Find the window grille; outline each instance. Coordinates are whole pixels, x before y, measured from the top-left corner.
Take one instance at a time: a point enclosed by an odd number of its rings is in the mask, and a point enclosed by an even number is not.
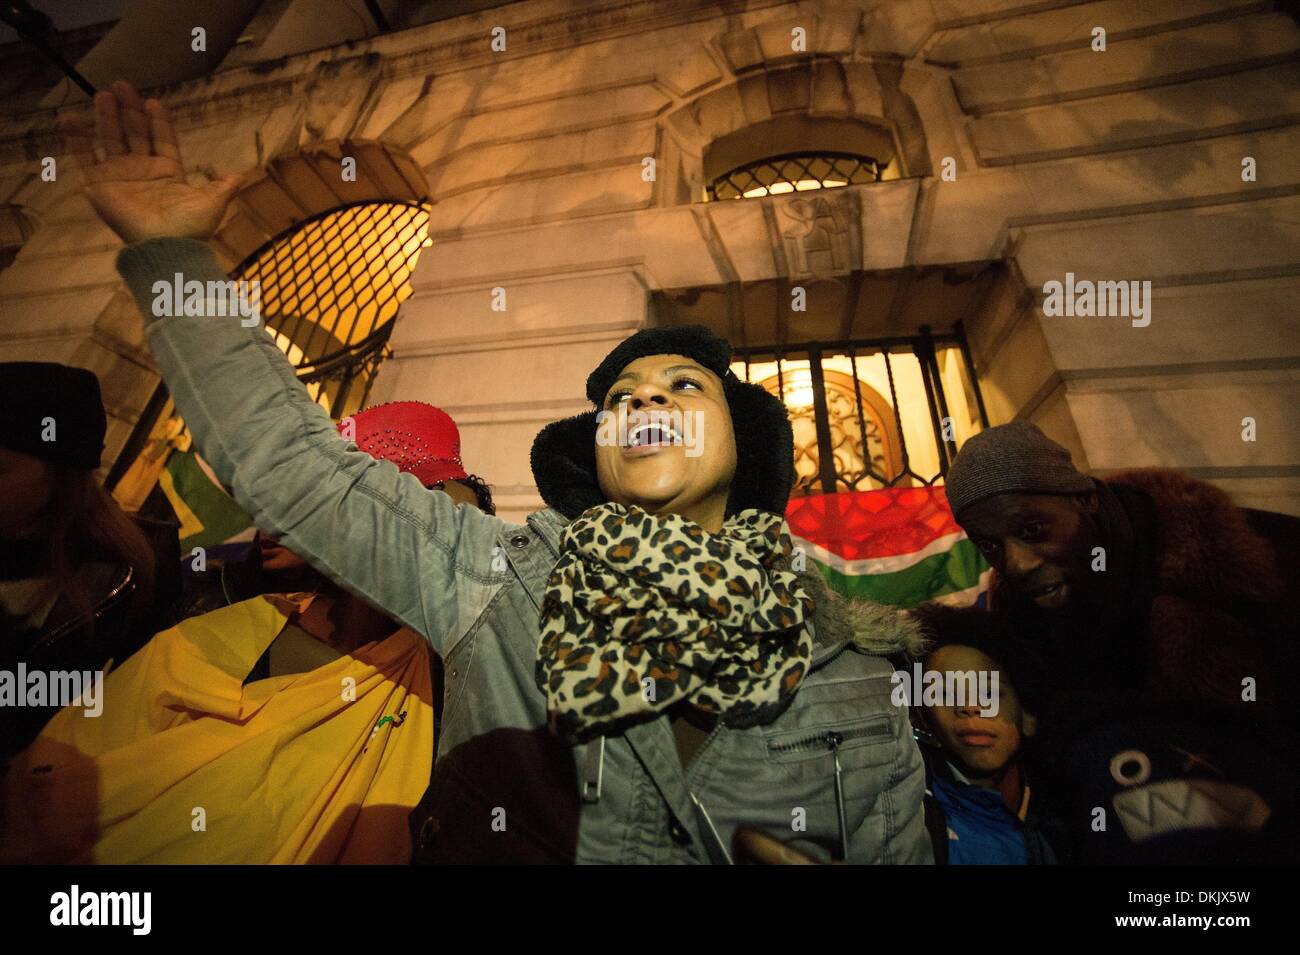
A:
[[[772,350],[741,350],[733,368],[738,377],[762,385],[786,403],[794,433],[796,480],[793,496],[936,484],[943,479],[960,443],[989,424],[962,332],[959,326],[952,334],[932,336],[927,331],[918,336],[885,339],[794,345]]]
[[[363,407],[381,362],[388,354],[386,344],[400,304],[411,294],[410,277],[421,250],[431,243],[427,237],[428,209],[424,204],[403,202],[366,202],[333,210],[305,222],[252,254],[235,272],[235,278],[259,282],[263,320],[314,396],[336,420]]]
[[[712,200],[750,198],[881,181],[886,164],[881,164],[871,157],[844,153],[819,152],[791,154],[768,158],[740,166],[721,176],[706,186],[707,199]]]
[[[387,344],[399,307],[412,293],[410,278],[422,249],[432,244],[427,235],[429,208],[420,202],[371,201],[340,207],[307,220],[253,252],[232,274],[232,278],[259,282],[261,317],[312,396],[337,420],[364,407],[381,362],[389,355]],[[154,445],[186,443],[183,426],[167,427],[172,408],[165,386],[159,385],[105,481],[121,500],[142,500],[156,481],[166,450]],[[118,487],[129,471],[133,487]],[[149,466],[134,467],[138,461],[153,461]]]

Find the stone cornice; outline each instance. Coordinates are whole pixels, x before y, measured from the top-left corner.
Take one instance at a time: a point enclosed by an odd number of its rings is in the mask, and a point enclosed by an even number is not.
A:
[[[300,92],[322,72],[343,73],[350,69],[364,75],[380,71],[390,81],[418,75],[450,74],[620,37],[791,4],[789,0],[700,0],[618,0],[588,3],[580,12],[564,0],[549,0],[500,8],[308,52],[273,61],[244,65],[147,92],[165,100],[180,123],[217,124],[229,116],[280,103]],[[53,127],[54,110],[46,109],[5,116],[6,124],[22,127],[18,136],[0,136],[0,157],[6,157],[16,140],[38,137]],[[489,50],[489,29],[497,24],[507,29],[508,49],[498,54]]]

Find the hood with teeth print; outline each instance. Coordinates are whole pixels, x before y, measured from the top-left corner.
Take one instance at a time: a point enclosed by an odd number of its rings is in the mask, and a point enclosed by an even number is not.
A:
[[[739,380],[730,369],[732,350],[729,343],[702,326],[644,328],[616,346],[586,380],[586,395],[597,409],[549,424],[536,436],[531,453],[531,467],[544,503],[570,519],[606,500],[597,483],[595,449],[598,410],[610,386],[628,364],[642,357],[665,354],[685,355],[720,377],[731,414],[737,454],[737,466],[728,501],[727,516],[752,508],[783,514],[794,482],[793,437],[784,403],[761,386]]]
[[[1294,862],[1298,778],[1286,736],[1278,727],[1258,724],[1227,709],[1208,705],[1181,704],[1175,709],[1136,702],[1090,724],[1051,756],[1067,819],[1085,821],[1074,825],[1078,835],[1077,864],[1290,864]],[[1092,824],[1104,817],[1105,828]]]

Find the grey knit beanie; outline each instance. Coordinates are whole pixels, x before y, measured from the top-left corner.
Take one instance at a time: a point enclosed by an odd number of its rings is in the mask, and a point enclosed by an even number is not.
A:
[[[945,484],[946,494],[954,516],[960,517],[961,512],[972,504],[992,496],[1005,493],[1085,494],[1095,489],[1093,480],[1076,469],[1067,450],[1046,437],[1036,425],[1021,421],[991,428],[972,437],[964,444],[949,469]]]

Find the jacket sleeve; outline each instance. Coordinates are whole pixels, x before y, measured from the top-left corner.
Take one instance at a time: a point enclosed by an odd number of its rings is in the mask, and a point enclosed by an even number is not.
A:
[[[171,312],[172,282],[229,282],[208,244],[193,239],[151,239],[125,248],[116,261],[145,318],[147,339],[176,405],[193,434],[198,450],[261,530],[273,534],[331,578],[427,637],[437,652],[446,653],[484,603],[494,544],[503,523],[471,506],[455,506],[445,493],[425,489],[416,478],[372,457],[340,438],[325,410],[314,402],[261,322],[250,328],[214,307],[205,307],[206,316],[159,316],[156,311]]]

